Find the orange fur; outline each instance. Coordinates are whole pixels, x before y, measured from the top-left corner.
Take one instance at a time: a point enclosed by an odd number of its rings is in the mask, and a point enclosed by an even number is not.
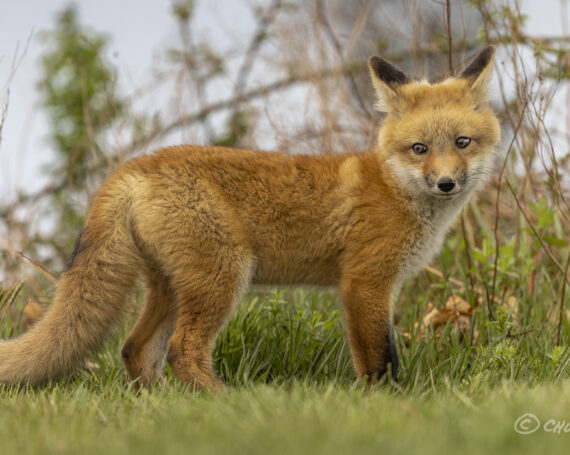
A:
[[[299,156],[212,147],[175,146],[130,161],[106,180],[92,202],[74,259],[57,284],[54,301],[46,316],[25,335],[0,343],[0,382],[37,384],[68,374],[91,351],[95,349],[121,315],[124,302],[140,273],[144,275],[149,290],[140,316],[122,350],[128,376],[148,387],[161,378],[165,360],[179,379],[208,389],[224,387],[212,369],[211,354],[217,335],[249,283],[339,285],[345,310],[348,334],[356,372],[374,382],[384,374],[391,362],[393,375],[398,367],[392,327],[392,299],[403,279],[429,262],[439,249],[447,229],[490,168],[499,134],[498,122],[484,99],[492,62],[492,50],[485,49],[463,75],[435,84],[412,81],[385,61],[375,58],[370,61],[372,80],[388,111],[376,149],[368,153],[327,156]],[[468,147],[459,149],[456,139],[464,136],[472,139]],[[425,144],[427,152],[419,155],[411,150],[414,143]]]

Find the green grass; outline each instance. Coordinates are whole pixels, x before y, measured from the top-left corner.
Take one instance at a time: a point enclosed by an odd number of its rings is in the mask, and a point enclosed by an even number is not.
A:
[[[489,283],[486,266],[470,271],[462,269],[455,256],[462,247],[452,238],[440,259],[439,268],[465,282],[463,286],[423,273],[403,286],[397,309],[397,342],[401,365],[397,384],[388,379],[369,389],[355,379],[343,325],[342,307],[336,292],[305,289],[275,290],[248,294],[220,335],[214,354],[215,367],[229,389],[219,395],[192,393],[175,380],[167,369],[167,385],[150,391],[136,392],[125,376],[120,359],[120,347],[133,320],[121,327],[92,360],[99,366],[93,371],[80,370],[73,378],[38,389],[0,388],[0,437],[2,454],[79,453],[284,453],[388,453],[393,452],[460,453],[565,453],[570,442],[570,434],[553,434],[542,429],[531,435],[519,435],[513,428],[519,415],[534,413],[543,424],[550,419],[570,422],[570,331],[566,318],[562,322],[560,343],[556,346],[558,279],[550,268],[517,268],[505,258],[509,251],[502,250],[497,301],[478,301],[478,293],[467,286],[468,276],[475,276],[479,282]],[[424,326],[425,336],[421,336],[418,324],[428,303],[441,308],[450,295],[460,295],[475,308],[468,331],[462,333],[451,323],[436,330]],[[0,334],[3,338],[23,331],[21,310],[26,294],[18,286],[0,291]],[[473,255],[483,261],[490,252],[483,247]],[[533,295],[525,286],[533,272]],[[506,304],[508,295],[514,298],[515,304]]]
[[[461,390],[456,387],[430,394],[396,393],[380,388],[369,390],[332,384],[319,386],[305,383],[278,385],[253,385],[242,387],[217,395],[188,393],[176,385],[148,393],[137,394],[119,384],[108,384],[98,389],[82,384],[71,387],[57,386],[39,391],[3,392],[0,413],[0,437],[3,454],[78,454],[96,454],[259,453],[329,454],[334,453],[416,453],[435,454],[459,452],[466,454],[494,453],[509,454],[534,453],[566,453],[570,434],[555,434],[540,430],[530,435],[520,435],[514,431],[514,423],[519,416],[531,412],[544,423],[549,419],[570,420],[570,384],[544,385],[531,389],[507,382],[490,390],[476,386]]]
[[[552,434],[541,429],[532,435],[520,435],[513,430],[516,418],[530,411],[544,423],[549,419],[570,421],[570,349],[552,348],[551,336],[533,331],[521,339],[504,336],[508,319],[488,325],[481,316],[478,329],[488,332],[486,343],[474,346],[447,325],[438,339],[432,330],[425,339],[414,342],[398,337],[402,366],[398,383],[384,383],[369,389],[355,381],[344,333],[338,298],[334,293],[294,290],[246,297],[221,335],[215,352],[216,368],[231,388],[219,395],[192,393],[170,376],[165,387],[137,393],[124,376],[118,352],[128,327],[118,331],[94,359],[100,367],[96,372],[80,371],[74,378],[39,389],[0,389],[0,439],[3,453],[36,454],[213,453],[381,453],[399,452],[446,453],[459,450],[463,453],[534,453],[540,449],[546,453],[562,453],[568,446],[570,434]],[[413,319],[418,308],[405,308],[400,315],[401,327]]]

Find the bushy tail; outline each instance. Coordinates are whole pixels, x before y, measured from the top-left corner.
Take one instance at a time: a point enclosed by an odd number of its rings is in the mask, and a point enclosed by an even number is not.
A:
[[[87,224],[70,267],[62,275],[57,284],[53,302],[43,318],[27,332],[16,338],[0,342],[0,382],[37,385],[69,374],[85,360],[86,356],[97,348],[123,314],[124,302],[133,287],[136,277],[136,266],[140,259],[128,228],[124,209],[118,217],[106,224],[97,222],[94,228]],[[108,220],[111,214],[105,213]]]

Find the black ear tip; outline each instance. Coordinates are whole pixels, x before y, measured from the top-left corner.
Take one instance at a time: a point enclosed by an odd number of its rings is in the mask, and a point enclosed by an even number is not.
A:
[[[461,77],[467,78],[476,77],[486,68],[493,57],[496,49],[494,45],[489,45],[478,53],[473,59],[469,65],[465,68],[461,74]]]
[[[472,60],[473,63],[478,62],[481,64],[485,65],[489,63],[494,54],[496,49],[494,45],[489,45],[480,51]]]
[[[484,56],[485,56],[487,60],[491,58],[494,54],[496,50],[496,49],[494,45],[489,45],[481,51],[479,55]]]
[[[381,69],[383,65],[384,67],[387,63],[385,60],[380,57],[376,56],[372,56],[368,59],[368,63],[371,69],[377,74]]]
[[[405,84],[411,80],[403,73],[387,61],[380,57],[376,56],[371,56],[368,61],[371,70],[375,75],[375,76],[384,82],[389,85],[394,85]]]

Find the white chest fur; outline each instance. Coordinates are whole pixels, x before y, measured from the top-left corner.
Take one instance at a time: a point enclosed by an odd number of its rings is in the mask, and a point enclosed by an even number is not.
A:
[[[447,233],[449,229],[457,217],[468,198],[468,194],[462,195],[458,197],[450,200],[438,200],[431,197],[429,202],[422,201],[415,212],[420,228],[409,246],[408,253],[405,258],[401,273],[401,280],[409,276],[416,273],[431,262],[441,249]]]

